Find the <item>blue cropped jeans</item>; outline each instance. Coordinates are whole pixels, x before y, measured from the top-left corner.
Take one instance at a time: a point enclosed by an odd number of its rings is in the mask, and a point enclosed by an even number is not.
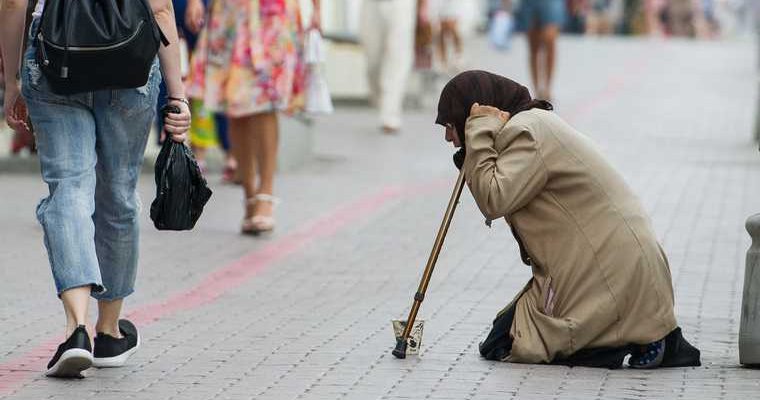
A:
[[[34,44],[30,41],[22,71],[22,93],[26,101],[35,132],[42,177],[49,189],[49,195],[40,202],[36,210],[37,218],[44,231],[44,240],[58,294],[68,289],[91,285],[94,298],[102,300],[122,299],[133,292],[138,259],[139,229],[138,225],[139,203],[136,188],[157,100],[160,77],[158,62],[154,62],[147,85],[136,89],[105,90],[62,96],[52,92],[36,61]]]

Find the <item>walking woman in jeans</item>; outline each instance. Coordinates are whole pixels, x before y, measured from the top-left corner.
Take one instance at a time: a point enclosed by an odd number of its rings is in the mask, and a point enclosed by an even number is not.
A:
[[[44,238],[58,295],[62,301],[66,317],[65,342],[61,344],[48,365],[47,376],[78,377],[88,367],[120,367],[139,345],[137,330],[129,321],[120,318],[124,298],[133,293],[138,259],[138,205],[136,186],[155,109],[161,76],[158,60],[154,62],[147,84],[140,88],[88,92],[65,96],[53,93],[35,58],[35,42],[29,39],[27,52],[21,57],[25,11],[29,0],[1,0],[0,34],[6,71],[5,114],[11,128],[18,129],[26,125],[26,107],[35,130],[43,180],[48,184],[49,194],[37,207],[37,217],[44,230]],[[180,112],[166,117],[164,121],[167,131],[175,141],[183,141],[190,122],[190,114],[180,73],[178,41],[171,0],[149,0],[157,22],[170,43],[159,50],[160,67],[168,86],[169,104],[179,107]],[[89,296],[98,299],[98,318],[95,326],[94,351],[86,328]],[[38,0],[29,37],[34,37],[44,5],[44,0]]]

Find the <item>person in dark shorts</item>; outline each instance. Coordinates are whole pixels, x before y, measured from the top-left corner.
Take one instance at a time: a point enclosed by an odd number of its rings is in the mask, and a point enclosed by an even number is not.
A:
[[[552,100],[552,81],[554,73],[556,60],[556,42],[566,17],[565,0],[531,0],[527,1],[521,1],[516,13],[518,26],[525,31],[529,46],[530,56],[530,68],[533,86],[537,98],[545,100]]]

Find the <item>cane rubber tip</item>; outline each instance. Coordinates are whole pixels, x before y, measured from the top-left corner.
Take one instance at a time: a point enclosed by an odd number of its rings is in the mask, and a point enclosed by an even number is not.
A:
[[[395,357],[401,359],[405,359],[406,355],[407,346],[407,342],[402,338],[398,338],[397,341],[396,346],[392,353]]]

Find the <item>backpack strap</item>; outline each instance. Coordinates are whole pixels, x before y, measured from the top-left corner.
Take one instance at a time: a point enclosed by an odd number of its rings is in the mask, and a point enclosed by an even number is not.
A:
[[[164,46],[167,47],[171,44],[170,43],[168,39],[165,35],[162,30],[158,24],[156,24],[157,27],[159,32],[160,38],[161,41]]]

